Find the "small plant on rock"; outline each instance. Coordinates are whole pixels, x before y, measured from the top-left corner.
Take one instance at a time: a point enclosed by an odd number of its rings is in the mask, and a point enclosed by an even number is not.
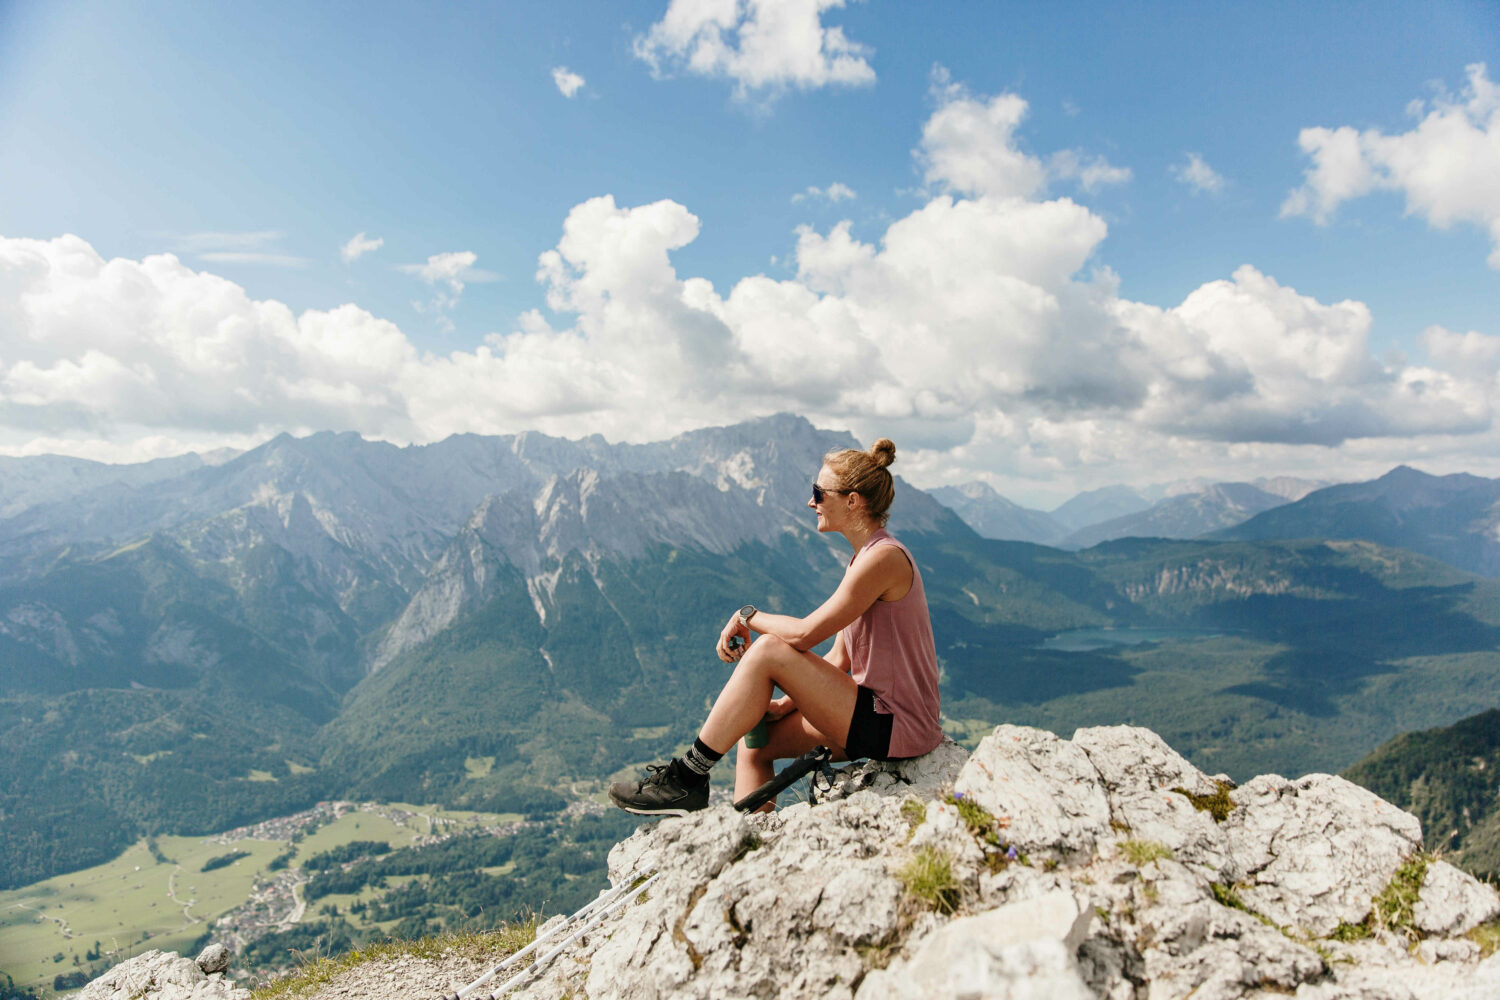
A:
[[[908,798],[902,803],[901,814],[908,824],[910,828],[914,830],[926,821],[926,808],[925,803],[914,798]]]
[[[1195,794],[1181,787],[1175,787],[1170,790],[1186,797],[1195,809],[1209,813],[1216,823],[1223,823],[1236,805],[1228,794],[1234,786],[1230,782],[1220,781],[1215,783],[1217,791],[1207,794]]]
[[[1399,868],[1388,884],[1372,902],[1371,919],[1375,925],[1397,934],[1411,941],[1421,936],[1415,925],[1414,909],[1420,897],[1420,891],[1432,856],[1419,852]]]
[[[1159,860],[1175,858],[1173,852],[1165,845],[1158,842],[1133,839],[1129,839],[1122,842],[1120,846],[1123,854],[1129,862],[1139,868]]]
[[[953,872],[951,859],[946,852],[928,845],[918,849],[907,863],[897,874],[905,887],[908,895],[940,913],[949,914],[956,912],[962,895],[962,887]]]
[[[1466,933],[1465,937],[1477,944],[1480,949],[1481,958],[1487,958],[1500,950],[1500,920],[1483,923]]]

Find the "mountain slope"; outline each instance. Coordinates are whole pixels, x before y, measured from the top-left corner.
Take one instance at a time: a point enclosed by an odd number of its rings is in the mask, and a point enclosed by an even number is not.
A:
[[[1054,545],[1068,530],[1048,513],[1019,506],[1002,496],[986,483],[976,481],[956,486],[935,488],[926,491],[935,499],[956,513],[982,537]]]
[[[1314,492],[1296,502],[1264,512],[1242,524],[1211,535],[1216,538],[1250,540],[1315,537],[1364,540],[1419,552],[1482,575],[1500,577],[1500,481],[1464,474],[1434,477],[1403,465],[1371,482],[1338,485]]]
[[[1455,863],[1491,879],[1500,875],[1500,709],[1491,709],[1445,727],[1404,734],[1393,739],[1344,772],[1345,776],[1419,816],[1431,847],[1449,852]]]
[[[1169,497],[1158,502],[1146,510],[1090,525],[1069,534],[1058,543],[1064,548],[1085,548],[1112,539],[1128,537],[1193,538],[1223,528],[1238,524],[1261,512],[1287,503],[1285,499],[1246,483],[1218,483],[1202,489]]]

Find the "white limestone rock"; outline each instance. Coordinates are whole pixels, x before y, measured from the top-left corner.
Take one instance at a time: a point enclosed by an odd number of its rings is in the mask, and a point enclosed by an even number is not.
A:
[[[937,798],[951,787],[970,755],[968,751],[946,736],[939,745],[927,754],[909,760],[895,761],[863,761],[838,769],[838,776],[830,788],[819,794],[819,801],[831,801],[847,797],[861,790],[870,790],[880,794],[911,795],[924,800]]]
[[[116,966],[91,982],[75,995],[78,1000],[249,1000],[251,994],[218,974],[208,975],[192,960],[174,953],[150,950]]]
[[[1444,861],[1434,861],[1428,865],[1413,916],[1416,927],[1426,934],[1452,936],[1463,934],[1477,926],[1500,916],[1500,896],[1493,887],[1481,882]]]
[[[1008,822],[1006,840],[1032,856],[1086,861],[1100,841],[1111,836],[1109,803],[1101,775],[1083,750],[1047,731],[1004,724],[985,737],[964,766],[955,785],[955,792],[968,796],[1000,820]]]
[[[206,974],[221,973],[226,972],[230,966],[231,956],[227,947],[221,943],[212,943],[203,949],[195,960],[200,970]]]
[[[1183,793],[1212,796],[1221,786],[1180,756],[1156,733],[1140,727],[1114,726],[1079,729],[1072,742],[1083,750],[1098,771],[1106,789],[1114,827],[1129,839],[1158,843],[1170,849],[1175,857],[1211,875],[1221,875],[1231,882],[1241,876],[1232,866],[1227,834],[1208,812],[1197,809]]]
[[[1341,923],[1360,923],[1370,913],[1372,901],[1406,860],[1422,848],[1420,821],[1372,793],[1337,776],[1313,774],[1292,782],[1275,775],[1258,776],[1232,794],[1238,807],[1224,823],[1235,868],[1252,884],[1239,890],[1240,897],[1253,910],[1281,926],[1326,937]]]
[[[924,938],[913,955],[867,975],[856,997],[865,1000],[954,1000],[962,998],[1003,997],[1012,1000],[1092,1000],[1094,995],[1084,982],[1075,956],[1086,935],[1091,914],[1068,892],[1060,890],[1036,898],[1009,904],[978,915],[956,918]]]

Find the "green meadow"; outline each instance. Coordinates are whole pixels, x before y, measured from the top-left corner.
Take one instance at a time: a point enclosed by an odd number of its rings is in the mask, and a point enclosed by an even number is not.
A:
[[[160,836],[152,844],[143,838],[110,862],[0,893],[0,968],[20,986],[51,989],[57,975],[103,968],[153,947],[186,953],[220,916],[248,902],[257,883],[273,875],[272,860],[291,851],[289,867],[300,867],[310,857],[353,841],[378,841],[400,849],[424,837],[513,822],[519,815],[478,813],[431,806],[393,805],[363,806],[321,826],[296,841],[285,839],[239,839],[224,843],[210,837]],[[344,910],[357,899],[370,900],[381,893],[370,889],[359,894],[318,901],[320,906],[332,903]],[[206,872],[201,869],[210,861],[240,851],[247,856]]]

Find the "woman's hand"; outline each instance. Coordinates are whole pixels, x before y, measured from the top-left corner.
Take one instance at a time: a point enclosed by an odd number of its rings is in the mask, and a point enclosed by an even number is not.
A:
[[[715,652],[724,663],[736,663],[744,654],[752,640],[752,636],[749,628],[740,622],[738,614],[734,613],[722,631]],[[742,643],[736,646],[731,646],[730,640],[737,636],[741,639]]]
[[[769,702],[766,718],[767,721],[777,721],[797,710],[791,696],[783,696],[782,698],[774,699]]]

